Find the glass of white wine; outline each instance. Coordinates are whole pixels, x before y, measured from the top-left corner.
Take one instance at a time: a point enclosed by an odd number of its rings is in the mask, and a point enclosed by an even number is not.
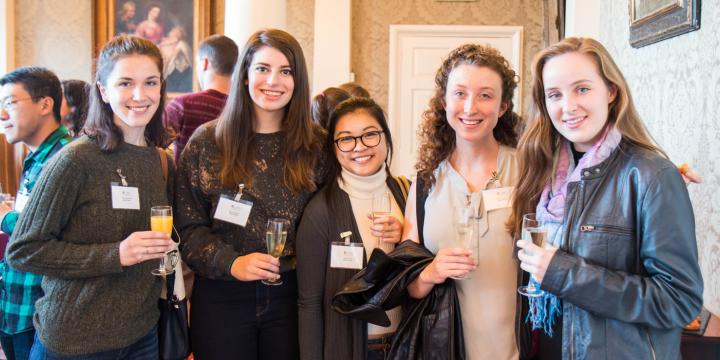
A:
[[[290,227],[290,220],[279,218],[270,218],[267,223],[266,238],[267,253],[273,257],[278,258],[282,255],[287,237],[287,233]],[[280,280],[275,280],[265,279],[260,281],[267,285],[280,285],[284,282]]]
[[[468,204],[454,207],[453,222],[455,230],[455,242],[451,245],[454,247],[471,250],[474,250],[473,241],[474,209]],[[471,278],[470,272],[460,277],[451,277],[454,279],[462,280]],[[473,254],[474,257],[477,254]]]
[[[153,231],[166,233],[168,236],[172,236],[173,226],[173,221],[172,206],[153,206],[151,209],[151,230]],[[161,258],[158,268],[152,271],[152,275],[165,276],[174,273],[175,266],[179,258],[178,250],[175,248],[166,252],[165,256]]]
[[[536,213],[523,214],[521,235],[522,240],[531,241],[535,246],[543,247],[547,241],[548,233],[547,229],[544,227],[542,222],[536,219]],[[540,287],[536,279],[531,275],[528,285],[519,287],[518,292],[524,296],[533,297],[538,297],[543,295],[544,291],[540,289]],[[525,252],[528,250],[522,250]]]
[[[380,218],[387,217],[391,216],[392,211],[392,207],[391,196],[389,192],[385,191],[381,193],[373,194],[372,203],[371,215],[373,220]],[[381,248],[381,237],[377,237],[377,248]]]

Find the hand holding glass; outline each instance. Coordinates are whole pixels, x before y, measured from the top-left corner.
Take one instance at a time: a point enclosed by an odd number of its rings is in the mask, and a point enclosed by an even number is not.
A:
[[[279,218],[272,218],[267,221],[266,238],[267,253],[273,257],[278,258],[282,255],[286,241],[288,231],[290,227],[290,220]],[[261,280],[262,283],[268,285],[280,285],[284,282],[280,280],[272,280],[269,279],[265,280]]]
[[[168,234],[168,236],[172,236],[173,226],[173,222],[172,207],[168,206],[155,206],[151,208],[151,230]],[[166,252],[165,256],[161,259],[158,268],[152,271],[152,275],[165,276],[174,273],[174,269],[179,259],[178,249],[173,249]]]
[[[474,218],[474,211],[472,207],[468,205],[462,205],[454,207],[453,221],[453,225],[455,229],[455,242],[449,247],[455,247],[470,250],[475,250],[476,246],[473,246],[474,234],[473,230]],[[461,280],[472,278],[469,272],[463,276],[455,277],[450,278]]]
[[[548,232],[546,228],[544,228],[542,222],[537,220],[535,212],[523,215],[521,235],[522,240],[528,241],[539,247],[543,247],[547,241]],[[538,297],[543,295],[544,291],[540,289],[536,279],[531,275],[529,282],[527,286],[521,286],[518,288],[518,292],[523,295],[530,297]],[[522,250],[523,252],[527,252],[527,250]]]
[[[391,216],[392,210],[391,196],[389,192],[385,191],[378,194],[374,194],[372,200],[372,206],[371,210],[372,214],[372,219],[374,220],[379,218]],[[377,246],[375,247],[381,248],[381,237],[377,237]]]

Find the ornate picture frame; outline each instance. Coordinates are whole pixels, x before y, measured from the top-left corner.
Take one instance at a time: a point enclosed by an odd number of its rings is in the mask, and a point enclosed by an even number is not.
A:
[[[169,97],[198,90],[194,67],[195,56],[198,44],[211,33],[213,0],[95,0],[93,4],[93,29],[94,57],[98,54],[103,45],[111,38],[121,33],[133,34],[153,41],[160,49],[164,59],[164,67],[163,71]]]
[[[700,29],[700,0],[629,0],[630,28],[629,42],[632,47],[638,48],[695,30]]]

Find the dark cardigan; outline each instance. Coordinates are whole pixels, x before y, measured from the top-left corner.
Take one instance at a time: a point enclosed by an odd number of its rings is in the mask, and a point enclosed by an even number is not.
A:
[[[351,241],[361,243],[359,232],[348,194],[340,189],[336,181],[332,181],[313,197],[305,209],[298,231],[296,245],[298,288],[299,339],[301,359],[337,359],[362,360],[366,359],[367,343],[367,323],[341,315],[331,308],[332,296],[360,270],[330,268],[329,258],[331,242],[340,240],[339,233],[346,231],[352,231]],[[400,208],[404,210],[407,191],[399,186],[395,179],[388,175],[386,182]],[[368,262],[366,255],[362,263]]]

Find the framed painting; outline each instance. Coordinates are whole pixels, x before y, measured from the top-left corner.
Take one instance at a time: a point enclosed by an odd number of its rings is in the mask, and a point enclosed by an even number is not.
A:
[[[194,68],[195,55],[199,42],[211,34],[213,0],[94,0],[94,33],[95,55],[97,55],[104,44],[112,37],[122,34],[136,35],[154,42],[159,48],[163,57],[164,67],[163,72],[168,94],[172,97],[178,94],[192,92],[197,90]]]
[[[630,45],[637,48],[700,29],[700,0],[629,0],[630,22]]]

